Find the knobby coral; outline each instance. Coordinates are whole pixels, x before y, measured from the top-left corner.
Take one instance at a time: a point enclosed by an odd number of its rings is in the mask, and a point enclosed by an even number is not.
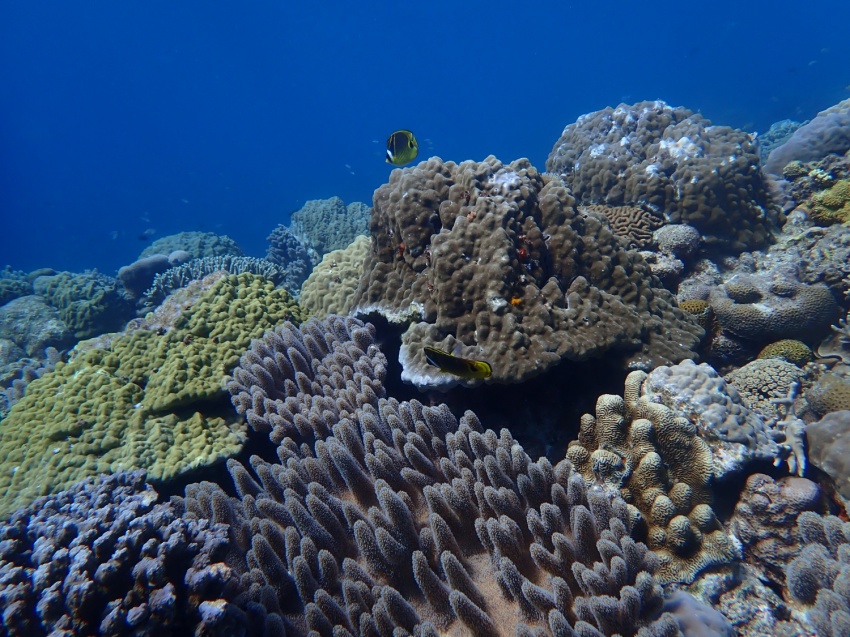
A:
[[[375,311],[393,322],[408,323],[399,355],[403,379],[420,387],[447,388],[460,383],[481,383],[441,373],[426,362],[423,346],[431,346],[489,362],[493,372],[488,382],[523,382],[565,360],[582,361],[603,355],[637,369],[691,357],[703,332],[692,318],[677,308],[673,296],[663,289],[639,254],[626,250],[604,221],[594,214],[581,215],[564,182],[558,177],[541,175],[524,159],[505,165],[491,156],[483,162],[446,163],[437,158],[391,174],[390,181],[376,191],[370,227],[374,251],[366,260],[363,277],[354,300],[356,313],[364,317]]]

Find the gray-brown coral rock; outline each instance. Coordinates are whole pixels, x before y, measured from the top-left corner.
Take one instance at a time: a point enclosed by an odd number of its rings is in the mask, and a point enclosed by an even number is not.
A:
[[[692,357],[703,332],[693,319],[677,308],[672,295],[661,287],[639,254],[626,250],[610,229],[607,222],[595,215],[579,213],[565,184],[559,177],[541,175],[524,159],[505,165],[491,156],[483,162],[452,163],[433,158],[414,167],[393,171],[389,183],[376,190],[370,227],[374,251],[367,259],[355,302],[355,313],[365,316],[375,311],[393,322],[407,324],[399,356],[403,367],[402,378],[421,388],[447,388],[459,383],[473,385],[482,381],[457,378],[428,365],[422,347],[430,346],[488,362],[493,370],[488,382],[521,383],[565,360],[578,362],[601,355],[633,368],[647,368]]]
[[[712,126],[710,121],[686,108],[672,107],[659,100],[609,108],[581,116],[576,123],[567,125],[545,163],[547,170],[561,175],[581,204],[648,205],[674,223],[687,223],[699,230],[708,246],[737,252],[766,245],[770,240],[773,220],[777,213],[768,195],[766,182],[759,168],[758,151],[751,136],[742,131],[723,126]]]

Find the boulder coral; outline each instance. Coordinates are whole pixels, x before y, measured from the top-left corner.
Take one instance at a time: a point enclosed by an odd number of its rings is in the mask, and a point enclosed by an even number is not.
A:
[[[228,407],[224,385],[225,376],[237,363],[241,352],[267,329],[286,319],[301,321],[301,311],[289,295],[261,277],[249,275],[223,276],[178,317],[172,329],[139,329],[112,340],[109,349],[91,349],[29,384],[26,395],[12,407],[0,430],[0,513],[4,514],[43,495],[61,490],[86,476],[144,468],[152,479],[165,480],[236,453],[246,441],[246,427]]]
[[[322,318],[330,314],[347,315],[353,306],[353,298],[363,274],[363,267],[367,256],[371,250],[371,239],[367,236],[360,235],[349,246],[327,253],[302,285],[298,303],[315,317]]]
[[[553,148],[546,163],[546,170],[561,175],[580,204],[603,204],[611,206],[648,206],[671,223],[686,223],[700,231],[707,247],[735,252],[762,247],[770,243],[773,227],[780,219],[780,213],[769,197],[766,181],[759,168],[759,154],[751,134],[724,126],[713,126],[709,120],[684,107],[672,107],[660,100],[608,108],[581,116],[575,123],[567,126]]]
[[[446,389],[459,383],[470,385],[481,382],[444,374],[426,362],[423,347],[429,346],[488,362],[493,370],[488,382],[521,383],[565,360],[578,362],[600,356],[636,369],[692,357],[703,331],[692,317],[677,308],[673,296],[663,289],[639,254],[626,250],[604,220],[593,214],[581,214],[561,177],[540,175],[525,158],[506,165],[491,156],[484,161],[457,164],[433,158],[414,167],[393,171],[388,183],[376,190],[370,228],[373,244],[354,301],[354,313],[364,317],[374,312],[405,326],[400,353],[402,379],[421,388]]]

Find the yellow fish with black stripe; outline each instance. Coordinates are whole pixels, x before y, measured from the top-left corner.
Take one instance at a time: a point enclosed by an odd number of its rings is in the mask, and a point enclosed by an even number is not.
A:
[[[442,372],[451,374],[466,379],[484,379],[490,377],[492,372],[491,366],[487,362],[462,358],[441,350],[425,346],[424,351],[427,362],[431,365],[439,368]]]
[[[398,130],[390,135],[387,141],[386,162],[396,166],[403,166],[413,161],[418,156],[419,145],[413,133],[408,130]]]

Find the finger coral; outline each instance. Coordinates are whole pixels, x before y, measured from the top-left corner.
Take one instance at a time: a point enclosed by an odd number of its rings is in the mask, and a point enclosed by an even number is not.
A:
[[[731,562],[738,557],[736,549],[712,511],[710,483],[713,473],[712,451],[689,421],[676,415],[669,408],[641,397],[641,386],[646,377],[646,373],[637,371],[627,376],[624,397],[604,395],[597,400],[596,415],[583,415],[578,441],[571,442],[566,456],[589,483],[600,483],[621,494],[628,504],[632,521],[644,518],[648,527],[648,545],[661,559],[657,577],[664,582],[678,581],[690,583],[700,571],[712,565]]]

